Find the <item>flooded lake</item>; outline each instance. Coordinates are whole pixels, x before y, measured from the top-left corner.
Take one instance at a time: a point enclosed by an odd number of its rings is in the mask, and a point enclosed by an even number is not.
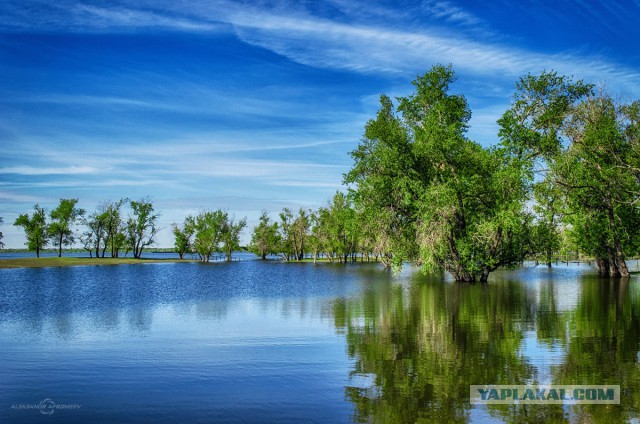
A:
[[[123,422],[156,423],[375,422],[636,422],[640,412],[640,281],[636,276],[628,281],[600,279],[588,265],[532,266],[493,274],[488,285],[455,284],[445,276],[425,276],[409,267],[396,276],[375,264],[295,264],[247,260],[230,263],[171,263],[107,266],[0,270],[0,423]],[[539,384],[620,384],[621,405],[471,405],[468,398],[471,384]]]

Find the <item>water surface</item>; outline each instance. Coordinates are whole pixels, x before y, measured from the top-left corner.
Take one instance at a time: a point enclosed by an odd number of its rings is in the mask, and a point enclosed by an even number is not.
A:
[[[110,266],[0,270],[0,422],[241,422],[544,422],[617,422],[637,419],[640,403],[640,371],[638,360],[640,337],[639,286],[636,278],[626,282],[598,279],[588,266],[530,267],[497,273],[488,285],[457,285],[444,276],[424,276],[410,268],[395,276],[375,265],[290,264],[255,261],[211,264],[173,263]],[[471,406],[468,401],[470,384],[618,384],[623,388],[621,406]],[[77,409],[27,409],[29,405],[40,405],[44,400],[49,405],[78,405]]]

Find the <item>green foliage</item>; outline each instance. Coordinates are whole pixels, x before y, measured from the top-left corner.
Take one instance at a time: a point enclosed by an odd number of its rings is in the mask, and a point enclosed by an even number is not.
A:
[[[193,217],[189,216],[185,221],[185,227],[193,225],[194,237],[193,247],[198,254],[201,261],[205,262],[209,261],[213,253],[221,251],[221,245],[222,239],[228,219],[228,214],[220,209],[213,211],[201,211],[197,216]]]
[[[561,224],[568,228],[573,242],[586,254],[595,257],[601,273],[612,276],[629,276],[625,260],[625,252],[637,252],[640,217],[640,213],[636,205],[640,189],[638,121],[640,107],[637,102],[626,105],[618,105],[605,93],[594,94],[593,87],[580,81],[576,82],[553,73],[543,73],[539,76],[528,76],[521,79],[512,106],[500,120],[502,145],[514,155],[523,159],[529,172],[527,179],[535,194],[538,218],[535,235],[538,240],[536,250],[550,256],[550,252],[558,247],[557,226]],[[559,215],[559,206],[565,211]]]
[[[437,65],[414,81],[415,92],[411,96],[398,98],[398,116],[394,111],[391,99],[381,96],[381,107],[375,120],[367,122],[364,139],[352,155],[355,165],[345,177],[345,182],[356,185],[354,197],[362,216],[371,219],[382,243],[368,239],[368,245],[384,245],[397,265],[408,259],[417,260],[426,271],[448,270],[459,281],[486,280],[490,272],[501,266],[509,266],[521,261],[528,251],[530,218],[523,210],[526,191],[522,181],[526,171],[521,160],[506,149],[486,149],[465,137],[471,113],[464,96],[448,93],[449,86],[456,80],[452,67]]]
[[[34,212],[32,216],[25,214],[20,214],[13,225],[23,227],[27,239],[26,244],[29,250],[35,251],[38,258],[40,255],[40,250],[48,245],[49,238],[46,221],[46,211],[37,204],[34,207]]]
[[[180,259],[184,259],[184,254],[192,250],[193,246],[192,238],[195,231],[195,227],[194,223],[193,218],[189,217],[185,221],[182,229],[175,224],[172,225],[172,232],[174,236],[174,251],[179,254]]]
[[[316,251],[321,251],[332,261],[337,259],[341,262],[347,262],[348,258],[355,255],[358,245],[358,224],[356,221],[356,213],[346,195],[340,192],[337,192],[325,208],[320,208],[315,217],[315,224],[313,230],[313,235],[316,242]]]
[[[131,201],[130,204],[132,212],[127,221],[126,227],[127,237],[127,243],[133,253],[134,258],[141,258],[142,253],[144,248],[155,243],[155,237],[160,229],[157,225],[157,221],[159,214],[155,213],[153,205],[149,199],[143,199],[139,201]]]
[[[104,242],[105,248],[109,248],[111,252],[111,257],[118,257],[121,249],[127,245],[127,237],[125,233],[125,222],[122,215],[122,206],[127,203],[128,199],[125,198],[115,202],[108,202],[102,205],[102,218],[106,234],[105,235]],[[104,249],[103,251],[103,258],[104,256]]]
[[[122,210],[123,206],[129,202],[127,198],[116,201],[108,201],[100,203],[94,212],[88,216],[83,218],[81,222],[85,227],[85,231],[81,233],[80,240],[84,249],[88,251],[92,257],[94,253],[96,257],[105,257],[107,250],[109,250],[111,257],[115,258],[119,257],[120,250],[124,248],[128,250],[132,248],[128,233],[127,223],[124,219]]]
[[[382,95],[380,99],[381,106],[375,119],[369,121],[365,126],[364,137],[357,149],[351,152],[354,163],[352,168],[344,177],[344,182],[358,187],[352,193],[361,221],[361,228],[366,228],[366,246],[375,257],[380,256],[388,267],[394,255],[400,260],[413,257],[416,251],[415,232],[416,201],[429,177],[428,171],[413,154],[413,149],[410,134],[400,117],[396,116],[392,102],[389,97]]]
[[[277,222],[272,222],[267,211],[262,211],[261,215],[259,219],[259,224],[254,229],[250,246],[250,251],[264,260],[269,255],[278,254],[281,243]]]
[[[295,218],[290,208],[284,208],[280,214],[280,222],[279,226],[281,245],[279,250],[284,259],[288,260],[294,260],[301,261],[304,257],[307,239],[309,237],[311,222],[311,211],[300,208]]]
[[[78,199],[61,199],[58,207],[50,212],[51,221],[48,226],[47,230],[50,237],[58,248],[58,257],[62,257],[62,250],[63,246],[68,246],[74,243],[75,239],[72,227],[85,213],[84,209],[77,208]]]
[[[526,155],[528,159],[550,160],[562,150],[562,128],[566,118],[576,103],[585,96],[592,93],[593,86],[580,81],[574,82],[564,76],[560,76],[555,72],[543,72],[538,77],[530,74],[520,79],[516,85],[516,91],[511,108],[505,112],[498,122],[500,126],[499,134],[502,144],[516,153],[519,158]]]
[[[545,263],[550,268],[554,253],[558,252],[561,248],[561,239],[558,227],[564,211],[564,200],[560,189],[551,181],[544,181],[533,185],[533,191],[535,202],[533,208],[535,215],[535,222],[532,228],[532,251],[537,255],[541,254]]]
[[[244,218],[237,222],[232,219],[228,219],[225,224],[221,239],[226,257],[227,262],[232,260],[232,252],[240,248],[240,235],[242,231],[243,231],[247,224],[246,218]]]

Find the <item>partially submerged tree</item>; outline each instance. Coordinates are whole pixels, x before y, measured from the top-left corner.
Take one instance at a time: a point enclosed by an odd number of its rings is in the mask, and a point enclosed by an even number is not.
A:
[[[250,249],[253,253],[259,256],[264,261],[268,255],[279,253],[279,249],[281,242],[277,222],[272,222],[267,211],[262,211],[261,215],[259,219],[259,224],[254,229]]]
[[[629,272],[625,259],[625,251],[637,249],[636,243],[640,219],[637,206],[640,189],[640,168],[638,160],[638,102],[620,106],[604,93],[594,94],[593,86],[580,81],[574,82],[553,72],[544,72],[538,76],[527,75],[518,82],[513,104],[500,120],[502,143],[514,154],[522,158],[530,169],[529,185],[546,185],[546,190],[559,189],[567,206],[565,221],[579,249],[595,258],[601,275],[628,276]],[[551,207],[540,201],[539,207]]]
[[[396,114],[392,100],[383,94],[380,98],[380,108],[375,119],[370,120],[365,126],[364,136],[357,149],[351,152],[354,163],[352,168],[344,177],[344,183],[355,185],[356,189],[352,191],[357,210],[365,220],[371,248],[381,257],[385,266],[390,266],[393,258],[399,266],[403,260],[417,258],[416,228],[417,200],[430,178],[428,171],[416,157],[413,151],[412,140],[409,130],[400,116]]]
[[[500,148],[486,149],[465,137],[471,115],[464,95],[449,94],[449,85],[456,80],[452,68],[438,65],[414,81],[415,91],[410,97],[399,98],[398,115],[389,97],[381,96],[381,108],[375,120],[368,122],[365,128],[365,138],[353,155],[355,164],[344,181],[356,184],[356,197],[359,207],[375,215],[377,210],[383,211],[385,233],[389,235],[392,252],[396,265],[407,259],[416,260],[426,271],[447,270],[458,281],[486,281],[490,273],[499,267],[513,265],[521,261],[528,251],[528,230],[530,218],[524,211],[525,191],[522,182],[524,169],[519,158]]]
[[[213,211],[201,211],[195,218],[191,217],[186,218],[193,220],[194,236],[194,240],[193,245],[202,262],[208,262],[214,252],[220,252],[220,245],[228,218],[228,214],[220,209]]]
[[[49,242],[46,219],[46,211],[37,204],[35,204],[33,215],[21,214],[15,221],[13,225],[23,227],[27,241],[26,242],[28,249],[36,252],[36,256],[39,257],[41,249],[45,247]]]
[[[224,228],[221,238],[221,242],[223,243],[223,249],[225,253],[227,262],[232,260],[232,253],[240,248],[240,235],[246,226],[247,222],[246,217],[237,222],[233,219],[227,219]]]
[[[346,195],[340,192],[337,192],[329,202],[326,208],[321,208],[318,214],[315,232],[321,242],[321,247],[331,261],[335,258],[344,263],[356,253],[358,234],[355,211]]]
[[[280,250],[283,257],[287,260],[294,260],[301,261],[304,257],[306,240],[309,234],[311,223],[310,216],[311,212],[302,208],[299,209],[298,214],[295,218],[292,212],[289,208],[284,208],[280,215],[280,223],[279,227],[280,231],[282,245]]]
[[[68,246],[74,243],[75,239],[72,227],[80,217],[84,216],[85,210],[77,207],[78,199],[60,199],[59,205],[50,212],[51,221],[48,226],[48,233],[54,244],[58,249],[58,257],[61,257],[63,246]]]

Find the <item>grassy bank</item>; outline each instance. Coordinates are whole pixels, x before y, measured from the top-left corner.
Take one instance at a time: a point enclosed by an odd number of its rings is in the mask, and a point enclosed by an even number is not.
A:
[[[24,258],[6,259],[0,260],[0,269],[7,268],[30,268],[53,267],[82,266],[114,265],[129,264],[154,263],[179,262],[194,262],[191,260],[167,259],[148,259],[118,258],[97,258],[75,257],[51,257],[35,258]]]

